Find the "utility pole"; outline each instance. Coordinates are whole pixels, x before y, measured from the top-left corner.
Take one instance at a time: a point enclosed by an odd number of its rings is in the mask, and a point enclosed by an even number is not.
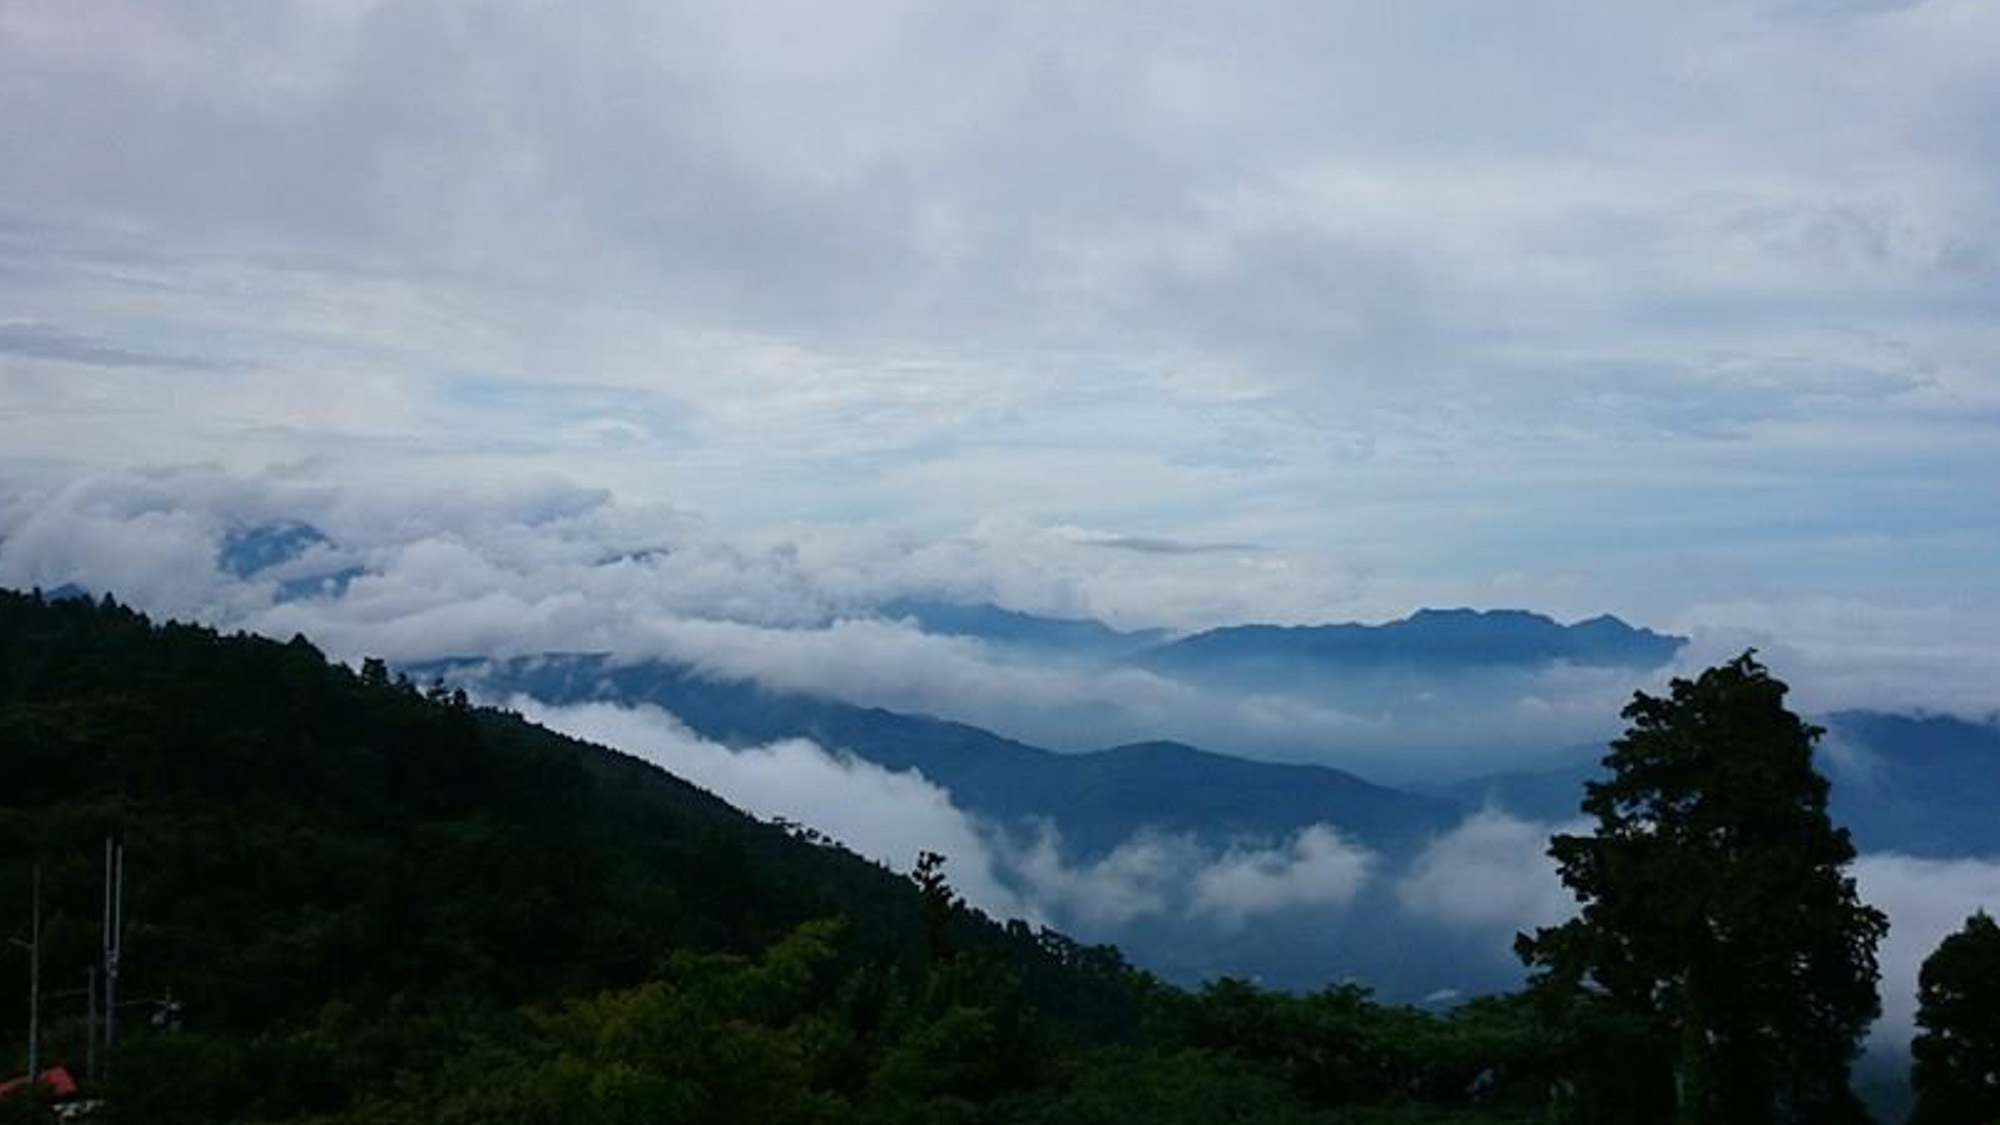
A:
[[[38,862],[33,869],[32,884],[32,908],[30,958],[31,987],[30,998],[30,1032],[28,1052],[28,1074],[31,1085],[40,1078],[40,994],[41,870]]]
[[[37,862],[34,866],[34,921],[28,922],[28,1082],[33,1083],[42,1077],[42,865]]]
[[[10,939],[11,943],[27,950],[29,955],[30,991],[27,1072],[28,1081],[32,1085],[40,1075],[40,957],[41,906],[40,893],[41,870],[38,862],[33,869],[31,889],[31,932],[29,941],[23,942],[18,939]]]
[[[86,1080],[94,1082],[97,1077],[98,1031],[98,967],[92,964],[88,971],[86,993]]]
[[[105,870],[103,936],[103,960],[105,976],[104,1005],[104,1045],[106,1049],[105,1071],[109,1069],[109,1052],[116,1042],[117,987],[122,946],[122,904],[124,885],[124,845],[108,837],[105,844]]]

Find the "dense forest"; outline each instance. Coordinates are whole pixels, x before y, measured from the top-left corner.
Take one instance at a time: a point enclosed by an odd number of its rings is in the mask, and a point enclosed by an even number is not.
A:
[[[947,865],[917,878],[887,871],[797,828],[761,822],[646,764],[392,677],[378,661],[355,671],[330,663],[302,637],[286,643],[150,621],[111,602],[0,593],[0,918],[25,938],[33,867],[42,869],[45,1060],[85,1070],[85,978],[98,957],[104,839],[123,840],[128,872],[120,1042],[99,1060],[97,1091],[114,1121],[949,1121],[1516,1120],[1538,1107],[1552,1046],[1524,1004],[1490,1001],[1445,1019],[1375,1004],[1353,986],[1295,998],[1225,981],[1192,995],[1160,985],[1108,950],[977,914],[950,892]],[[26,987],[0,989],[9,1058],[23,1057]]]
[[[1814,904],[1866,958],[1815,944],[1809,982],[1829,980],[1835,1018],[1785,1050],[1753,1051],[1786,1016],[1773,993],[1774,1023],[1718,1022],[1763,1068],[1729,1067],[1688,1045],[1686,1021],[1716,989],[1743,985],[1669,964],[1668,948],[1699,954],[1673,927],[1621,932],[1642,914],[1603,872],[1645,863],[1656,881],[1688,861],[1723,882],[1763,862],[1753,853],[1676,853],[1634,829],[1638,790],[1594,787],[1589,801],[1627,831],[1559,842],[1570,883],[1591,906],[1572,925],[1523,942],[1537,986],[1436,1014],[1378,1003],[1353,984],[1288,995],[1229,979],[1182,991],[1127,965],[1116,951],[977,913],[953,894],[946,857],[913,855],[910,873],[889,872],[800,827],[762,822],[634,758],[559,736],[367,662],[357,671],[329,662],[311,645],[154,623],[114,602],[0,593],[0,931],[25,939],[35,883],[41,892],[42,1057],[83,1077],[103,1119],[121,1122],[1474,1122],[1805,1119],[1770,1106],[1857,1108],[1842,1086],[1856,1025],[1872,1014],[1874,916],[1834,877]],[[1748,658],[1635,711],[1635,733],[1615,747],[1642,773],[1673,768],[1683,713],[1779,699]],[[1771,878],[1822,883],[1848,853],[1809,771],[1810,728],[1768,724],[1755,712],[1758,736],[1778,739],[1795,776],[1757,766],[1759,782],[1796,785],[1795,821],[1817,844]],[[92,971],[99,965],[105,840],[123,842],[127,872],[118,1043],[93,1052]],[[1673,1073],[1713,1076],[1714,1114],[1675,1117]],[[25,1056],[26,987],[0,988],[7,1057]],[[4,1119],[39,1120],[29,1096],[0,1100]],[[1770,965],[1805,954],[1760,938]],[[6,968],[25,987],[25,956]],[[1657,1101],[1630,1119],[1632,1097]]]

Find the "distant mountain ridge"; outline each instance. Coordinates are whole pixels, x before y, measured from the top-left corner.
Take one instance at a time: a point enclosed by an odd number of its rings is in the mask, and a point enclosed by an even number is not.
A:
[[[931,635],[974,638],[998,646],[1136,665],[1173,675],[1283,665],[1295,670],[1318,668],[1421,669],[1435,672],[1498,667],[1530,667],[1562,661],[1584,666],[1650,669],[1666,665],[1688,639],[1633,626],[1608,613],[1565,625],[1543,614],[1521,609],[1420,608],[1407,617],[1378,624],[1347,622],[1287,626],[1253,623],[1226,625],[1180,636],[1166,628],[1120,629],[1093,618],[1045,616],[986,602],[906,594],[862,605],[862,611],[889,620],[907,620]],[[241,523],[228,529],[215,548],[216,569],[243,582],[271,582],[277,602],[343,597],[351,583],[369,573],[350,552],[310,520],[288,517]],[[654,546],[606,554],[598,565],[618,565],[673,553],[670,547]]]
[[[1887,852],[1941,859],[2000,854],[2000,723],[1973,721],[1949,716],[1896,714],[1848,709],[1818,718],[1827,731],[1819,746],[1819,768],[1832,782],[1828,806],[1836,823],[1848,828],[1861,852]],[[1475,806],[1494,806],[1531,819],[1560,821],[1577,818],[1583,783],[1602,777],[1601,754],[1578,750],[1576,763],[1547,770],[1498,773],[1423,790]]]
[[[437,677],[499,700],[518,693],[555,706],[599,701],[660,706],[704,738],[740,748],[798,736],[894,770],[915,770],[950,793],[959,806],[1020,831],[1046,820],[1058,829],[1067,848],[1082,857],[1100,856],[1143,830],[1196,834],[1213,839],[1276,839],[1321,822],[1368,846],[1397,853],[1413,849],[1460,818],[1465,810],[1454,802],[1383,787],[1333,767],[1268,763],[1210,752],[1173,742],[1149,742],[1084,753],[1061,753],[1018,742],[966,724],[767,689],[748,681],[716,679],[688,666],[658,661],[619,662],[601,654],[549,654],[498,661],[469,659],[412,664],[407,671],[421,681]]]
[[[1298,626],[1240,625],[1208,630],[1149,650],[1140,657],[1141,664],[1168,672],[1283,664],[1293,668],[1389,667],[1464,668],[1548,664],[1561,661],[1579,665],[1649,669],[1665,666],[1687,642],[1687,638],[1631,626],[1614,616],[1602,615],[1567,625],[1539,613],[1514,609],[1486,610],[1460,609],[1421,609],[1406,618],[1377,625],[1352,623]]]
[[[1114,889],[1126,865],[1183,864],[1193,854],[1268,858],[1243,862],[1289,862],[1306,829],[1330,826],[1343,844],[1361,846],[1369,870],[1400,871],[1472,811],[1453,800],[1380,786],[1339,769],[1234,758],[1174,742],[1142,742],[1089,752],[1059,754],[965,724],[763,688],[746,680],[720,679],[686,665],[616,660],[602,654],[547,654],[496,661],[473,659],[410,665],[404,670],[422,683],[437,677],[499,702],[517,693],[550,704],[657,705],[703,737],[738,748],[798,737],[896,772],[914,770],[947,792],[954,806],[1011,836],[1010,850],[1035,851],[1054,827],[1059,861],[1086,883],[1108,870]],[[1089,941],[1114,941],[1139,963],[1174,980],[1193,983],[1223,974],[1251,977],[1281,988],[1323,985],[1330,962],[1398,999],[1413,1001],[1442,989],[1475,991],[1512,986],[1520,971],[1502,945],[1482,945],[1477,932],[1408,923],[1391,877],[1370,878],[1346,910],[1282,909],[1239,928],[1169,912],[1120,921],[1071,919]]]
[[[1124,632],[1093,619],[1044,617],[1008,609],[989,603],[966,603],[904,598],[881,603],[875,611],[885,618],[913,620],[922,631],[936,635],[971,637],[1001,644],[1069,652],[1079,655],[1118,657],[1131,654],[1164,642],[1171,634],[1161,628]]]

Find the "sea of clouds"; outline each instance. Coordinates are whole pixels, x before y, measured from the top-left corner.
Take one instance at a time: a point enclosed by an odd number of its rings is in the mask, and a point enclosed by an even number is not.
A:
[[[697,515],[564,484],[480,491],[422,484],[390,492],[342,487],[306,469],[244,474],[200,467],[0,481],[0,586],[82,586],[155,613],[283,638],[302,632],[339,660],[374,654],[400,660],[581,650],[683,662],[715,675],[869,704],[945,715],[1064,749],[1170,736],[1228,751],[1356,765],[1383,751],[1468,775],[1508,766],[1520,745],[1558,747],[1603,736],[1635,684],[1629,674],[1556,667],[1468,713],[1373,715],[1286,693],[1224,693],[1131,667],[1022,654],[975,639],[934,635],[875,607],[901,596],[992,603],[1027,612],[1183,630],[1238,620],[1315,621],[1353,602],[1342,581],[1240,544],[1207,551],[1118,542],[1112,532],[994,520],[936,539],[868,528],[788,528],[757,535],[717,533]],[[560,709],[512,701],[537,721],[641,755],[757,814],[809,824],[873,859],[901,869],[923,848],[948,853],[954,882],[978,906],[1103,939],[1163,925],[1229,938],[1278,917],[1328,917],[1385,902],[1407,919],[1504,950],[1516,931],[1561,919],[1572,907],[1543,852],[1552,826],[1483,810],[1438,838],[1414,861],[1391,863],[1323,823],[1279,841],[1234,842],[1144,831],[1095,860],[1067,859],[1053,828],[1023,838],[982,823],[921,775],[892,772],[801,740],[735,751],[695,737],[664,711],[596,705]],[[1696,607],[1660,624],[1693,636],[1678,671],[1756,643],[1809,707],[1866,706],[1990,712],[1991,654],[1972,641],[1988,624],[1968,614],[1819,603]],[[1884,952],[1885,1039],[1908,1035],[1916,964],[1976,906],[2000,911],[2000,859],[1928,860],[1869,854],[1854,867],[1862,893],[1895,923]],[[312,524],[329,539],[294,561],[244,580],[219,564],[230,534],[288,519]],[[284,601],[282,583],[348,568],[360,571],[342,592]],[[1470,729],[1511,737],[1469,741]]]
[[[1421,603],[1371,611],[1357,604],[1348,577],[1272,551],[1225,543],[1215,550],[1174,549],[1088,529],[995,519],[932,538],[872,527],[788,527],[760,533],[720,533],[696,514],[561,483],[479,491],[420,483],[392,490],[343,486],[308,468],[244,474],[199,467],[0,481],[0,584],[20,588],[75,584],[151,611],[281,637],[301,632],[341,660],[376,654],[398,661],[582,650],[682,662],[719,676],[899,710],[940,714],[1063,750],[1166,737],[1249,756],[1338,763],[1376,775],[1475,774],[1602,742],[1631,692],[1754,646],[1795,688],[1794,703],[1809,712],[1851,706],[1990,714],[2000,670],[1986,640],[1999,625],[1977,613],[1812,602],[1687,608],[1651,624],[1692,637],[1676,666],[1653,674],[1558,665],[1439,685],[1435,696],[1393,707],[1333,691],[1209,688],[1125,664],[1095,662],[930,633],[877,607],[898,597],[994,604],[1025,612],[1183,631],[1246,621],[1293,623],[1401,616]],[[295,561],[243,580],[218,564],[230,533],[285,520],[307,522],[330,540]],[[349,567],[360,571],[340,595],[281,600],[284,584]]]
[[[859,854],[895,869],[907,869],[920,849],[947,854],[951,879],[972,904],[999,917],[1022,917],[1091,940],[1116,940],[1138,925],[1178,927],[1192,936],[1278,922],[1290,925],[1336,920],[1369,889],[1387,890],[1401,915],[1391,925],[1440,928],[1494,955],[1503,955],[1516,933],[1563,921],[1576,907],[1545,851],[1552,833],[1584,831],[1585,821],[1549,824],[1482,809],[1435,839],[1413,860],[1399,865],[1343,837],[1337,825],[1316,824],[1273,846],[1234,846],[1144,831],[1092,862],[1067,862],[1052,832],[1024,841],[956,806],[950,794],[913,771],[893,771],[797,739],[739,751],[702,739],[659,708],[594,703],[554,708],[519,696],[509,704],[543,725],[642,757],[760,815],[814,826]],[[1881,854],[1862,856],[1852,869],[1861,897],[1889,915],[1892,930],[1880,951],[1883,1015],[1874,1033],[1877,1044],[1895,1049],[1912,1033],[1918,968],[1932,949],[1976,910],[2000,911],[2000,858],[1940,860]],[[1338,950],[1330,950],[1329,981],[1339,976]]]

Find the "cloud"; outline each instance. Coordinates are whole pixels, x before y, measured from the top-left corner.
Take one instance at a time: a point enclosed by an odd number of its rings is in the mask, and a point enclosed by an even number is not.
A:
[[[212,361],[135,350],[112,343],[73,335],[51,325],[28,322],[0,323],[0,352],[34,358],[56,360],[92,366],[207,369],[217,365]]]
[[[209,1],[9,6],[0,25],[0,194],[0,305],[34,332],[0,355],[0,445],[13,456],[95,467],[219,460],[239,469],[320,456],[374,486],[560,475],[707,512],[736,530],[801,522],[891,525],[940,539],[985,516],[1105,529],[1100,556],[1254,544],[1299,561],[1290,575],[1216,551],[1205,574],[1280,586],[1267,599],[1291,617],[1481,599],[1491,575],[1566,569],[1583,612],[1726,601],[1738,571],[1687,565],[1688,531],[1771,550],[1756,572],[1767,586],[1804,577],[1850,593],[1845,540],[1894,517],[1912,542],[1991,528],[1975,481],[1998,479],[1992,443],[1997,145],[1985,143],[1995,14],[1976,0],[1576,5],[1452,6],[1381,18],[1343,6],[1285,5],[1248,20],[1198,4],[852,5],[603,2],[577,14],[531,4],[274,3],[248,24]],[[1908,546],[1870,573],[1965,589],[1963,568]],[[1178,597],[1186,617],[1223,614],[1253,599],[1215,583]]]
[[[1253,544],[1227,543],[1203,543],[1158,536],[1083,534],[1078,537],[1081,542],[1100,548],[1154,554],[1176,555],[1214,553],[1245,553],[1261,550]]]
[[[1114,934],[1137,922],[1160,919],[1179,913],[1186,875],[1199,864],[1193,843],[1186,838],[1147,833],[1127,840],[1093,863],[1072,864],[1064,859],[1059,833],[1046,827],[1030,844],[1015,851],[1015,865],[1025,883],[1034,887],[1041,901],[1081,933]]]
[[[1861,899],[1881,909],[1890,918],[1891,930],[1880,949],[1882,1017],[1873,1034],[1877,1041],[1900,1046],[1913,1034],[1918,974],[1922,964],[1945,936],[1959,929],[1976,909],[2000,916],[2000,858],[1935,860],[1880,853],[1861,857],[1852,868]]]
[[[1395,885],[1397,902],[1418,924],[1447,927],[1503,942],[1510,933],[1558,923],[1576,911],[1576,901],[1560,883],[1546,849],[1550,834],[1589,830],[1586,823],[1555,825],[1524,821],[1489,810],[1478,813],[1438,839],[1401,874]],[[1870,1034],[1876,1045],[1901,1051],[1913,1033],[1918,973],[1924,959],[1976,909],[2000,914],[2000,858],[1937,860],[1887,854],[1862,855],[1850,868],[1860,899],[1885,912],[1891,929],[1878,951],[1882,1016]]]
[[[1397,899],[1404,911],[1425,922],[1494,936],[1501,943],[1514,932],[1532,932],[1535,928],[1557,924],[1577,911],[1574,896],[1562,885],[1547,850],[1550,837],[1555,833],[1588,831],[1584,823],[1557,825],[1522,820],[1491,809],[1476,813],[1437,839],[1414,861],[1396,884]]]
[[[49,473],[0,481],[0,583],[18,587],[78,584],[153,611],[286,638],[300,631],[343,660],[378,654],[399,660],[577,650],[685,662],[713,676],[974,723],[1040,745],[1079,750],[1164,737],[1258,757],[1334,763],[1383,780],[1488,772],[1609,737],[1633,688],[1661,689],[1664,677],[1559,665],[1434,683],[1361,680],[1226,687],[1183,682],[1144,669],[1020,652],[976,639],[931,635],[874,607],[901,597],[987,602],[1047,615],[1103,617],[1133,628],[1228,613],[1278,621],[1341,602],[1321,600],[1330,579],[1288,552],[1164,554],[1093,549],[1088,529],[993,518],[941,538],[873,528],[786,528],[739,534],[677,507],[626,502],[607,490],[544,480],[477,489],[419,480],[377,490],[302,464],[245,474],[211,466],[133,472]],[[1978,613],[1918,610],[1847,601],[1720,605],[1669,623],[1697,637],[1676,671],[1689,673],[1756,643],[1806,710],[1921,706],[1978,716],[1994,708],[1992,657]],[[216,565],[229,534],[288,518],[310,522],[333,541],[310,558],[242,582]],[[283,600],[282,582],[329,569],[357,571],[341,596]]]
[[[1239,927],[1254,917],[1295,909],[1337,910],[1349,906],[1373,874],[1378,859],[1366,849],[1346,842],[1335,828],[1316,823],[1300,831],[1283,847],[1259,849],[1230,848],[1194,876],[1191,909],[1195,915],[1215,919],[1229,927]]]
[[[1033,907],[1001,883],[983,834],[946,793],[913,772],[893,772],[861,760],[836,755],[806,740],[792,740],[737,751],[696,737],[667,712],[648,706],[630,708],[592,703],[554,709],[522,696],[508,704],[531,720],[574,736],[621,749],[707,789],[738,807],[767,818],[779,817],[819,829],[860,854],[898,871],[910,867],[921,850],[937,851],[949,857],[952,884],[974,904],[1000,917],[1036,916]]]
[[[2000,697],[1995,696],[1990,639],[2000,627],[2000,607],[1965,605],[1900,606],[1850,597],[1827,596],[1735,601],[1691,607],[1673,624],[1693,637],[1680,662],[1683,675],[1752,648],[1794,689],[1791,706],[1811,713],[1853,708],[1932,711],[1980,717],[2000,711]]]
[[[921,849],[944,852],[955,887],[988,913],[1057,925],[1088,940],[1124,940],[1140,934],[1154,949],[1230,937],[1252,926],[1283,929],[1344,916],[1371,887],[1391,889],[1396,910],[1374,919],[1372,924],[1409,928],[1412,947],[1485,962],[1501,956],[1512,933],[1562,921],[1577,908],[1546,854],[1548,836],[1588,826],[1529,822],[1488,809],[1466,818],[1401,869],[1386,868],[1383,858],[1348,842],[1331,825],[1313,825],[1273,845],[1205,841],[1190,835],[1142,831],[1095,860],[1066,859],[1059,834],[1047,825],[1031,839],[1018,840],[956,807],[949,794],[913,772],[892,772],[798,739],[740,751],[703,741],[659,708],[593,704],[556,708],[519,698],[511,703],[531,720],[636,754],[756,814],[812,825],[867,857],[902,870]],[[1912,1033],[1917,973],[1924,958],[1975,909],[2000,914],[2000,860],[1932,860],[1878,853],[1861,857],[1852,868],[1861,898],[1885,911],[1892,927],[1880,951],[1883,1015],[1871,1037],[1885,1048],[1900,1049]]]
[[[1369,850],[1348,842],[1330,825],[1311,825],[1276,845],[1222,844],[1144,830],[1097,859],[1079,862],[1065,858],[1058,831],[1045,824],[1032,840],[1021,841],[957,807],[949,794],[914,771],[891,771],[799,738],[735,751],[694,735],[669,713],[649,705],[582,704],[555,708],[523,696],[505,701],[531,721],[636,755],[694,783],[753,814],[810,825],[870,859],[901,870],[923,849],[947,855],[953,884],[970,902],[994,915],[1058,923],[1091,940],[1106,940],[1137,924],[1235,931],[1252,921],[1302,911],[1337,913],[1347,907],[1373,876],[1378,860]]]
[[[1217,843],[1183,833],[1141,832],[1097,858],[1079,862],[1065,858],[1058,831],[1046,825],[1027,846],[1009,842],[1007,863],[1030,893],[1053,917],[1087,935],[1109,938],[1143,925],[1236,932],[1251,921],[1304,912],[1335,915],[1346,909],[1374,877],[1380,858],[1366,848],[1347,842],[1332,825],[1314,824],[1275,844]]]

